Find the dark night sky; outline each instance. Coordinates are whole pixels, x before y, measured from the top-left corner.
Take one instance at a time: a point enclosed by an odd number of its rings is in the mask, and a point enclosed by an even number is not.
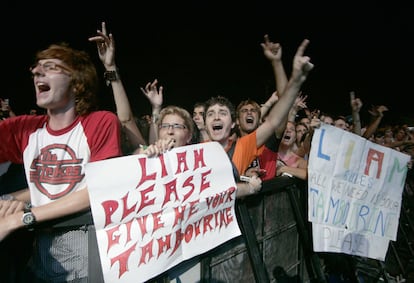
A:
[[[99,72],[103,72],[95,47],[87,38],[95,34],[102,20],[106,21],[108,29],[114,34],[117,46],[117,63],[134,110],[137,115],[150,113],[149,104],[138,88],[156,77],[164,88],[164,104],[177,104],[191,110],[192,104],[218,94],[228,96],[236,105],[241,99],[252,98],[263,103],[274,89],[273,76],[269,62],[264,58],[260,44],[266,32],[271,39],[282,43],[285,68],[289,74],[294,51],[305,37],[311,41],[306,52],[315,66],[303,87],[304,93],[308,95],[308,106],[336,114],[349,114],[349,91],[354,90],[364,103],[362,115],[373,105],[385,104],[391,110],[385,115],[389,121],[407,117],[414,118],[411,110],[413,70],[414,62],[412,51],[414,40],[409,5],[395,2],[380,5],[374,1],[354,1],[347,1],[341,4],[332,1],[329,5],[317,5],[306,2],[294,1],[290,4],[280,4],[276,1],[229,2],[197,1],[169,1],[164,4],[143,4],[138,1],[100,3],[93,7],[91,2],[53,2],[55,6],[47,6],[47,2],[37,1],[33,4],[11,3],[7,1],[1,18],[3,55],[3,72],[6,76],[2,98],[9,97],[11,105],[18,114],[26,112],[35,105],[34,91],[28,70],[36,51],[56,42],[65,41],[74,47],[88,51],[96,62]],[[111,94],[102,81],[101,94],[101,108],[113,109]]]

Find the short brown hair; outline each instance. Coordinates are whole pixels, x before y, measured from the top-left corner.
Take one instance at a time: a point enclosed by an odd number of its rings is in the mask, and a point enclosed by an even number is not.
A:
[[[84,51],[77,50],[72,48],[66,43],[51,44],[47,49],[42,50],[38,52],[35,57],[35,61],[37,62],[44,59],[58,59],[62,61],[70,68],[72,81],[71,84],[75,92],[75,102],[76,104],[75,109],[78,115],[84,115],[89,113],[97,108],[97,103],[96,96],[98,89],[98,78],[96,69],[89,55]]]

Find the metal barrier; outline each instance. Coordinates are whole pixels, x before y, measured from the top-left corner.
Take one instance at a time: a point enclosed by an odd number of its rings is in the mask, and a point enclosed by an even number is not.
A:
[[[284,176],[263,182],[263,187],[259,194],[241,199],[236,201],[236,208],[239,225],[242,231],[242,235],[202,255],[198,259],[200,266],[200,280],[191,282],[203,283],[246,282],[266,283],[271,282],[312,282],[323,283],[327,282],[329,275],[323,271],[320,255],[314,252],[312,246],[311,225],[307,220],[307,183],[298,179]],[[397,242],[391,242],[385,262],[354,256],[350,256],[343,254],[333,255],[352,261],[355,282],[398,282],[390,277],[388,261],[395,260],[397,264],[393,265],[400,269],[394,272],[407,275],[407,259],[413,259],[413,237],[414,233],[412,217],[413,211],[412,207],[408,208],[405,201],[404,195]],[[170,276],[172,271],[181,266],[179,265],[150,281],[154,283],[187,282]],[[414,201],[411,196],[410,201]]]
[[[260,194],[237,200],[236,205],[239,224],[242,231],[242,236],[232,240],[204,255],[202,262],[202,275],[201,282],[258,282],[262,283],[281,281],[283,277],[297,278],[299,282],[326,282],[318,257],[312,250],[308,224],[304,217],[307,213],[305,203],[307,192],[306,183],[298,179],[284,176],[264,182]]]
[[[183,270],[183,266],[196,264],[200,266],[196,271],[199,278],[195,281],[200,283],[249,282],[267,283],[274,282],[312,282],[323,283],[328,282],[318,255],[312,249],[311,224],[307,220],[307,183],[296,178],[282,176],[264,182],[260,194],[236,200],[236,211],[242,235],[229,241],[210,251],[195,258],[188,262],[184,262],[149,281],[153,283],[183,282],[179,276],[174,277],[174,272],[179,274]],[[401,252],[409,253],[408,258],[413,258],[413,222],[407,212],[413,213],[403,204],[399,228],[399,241],[390,244],[387,259],[395,259],[402,275],[406,273],[407,263],[402,262]],[[375,261],[372,267],[363,262],[363,266],[357,262],[355,273],[362,274],[364,270],[368,277],[372,278],[376,276],[384,282],[390,282],[387,277],[386,263]],[[103,279],[98,277],[90,282],[99,282]],[[402,251],[398,250],[403,246]]]

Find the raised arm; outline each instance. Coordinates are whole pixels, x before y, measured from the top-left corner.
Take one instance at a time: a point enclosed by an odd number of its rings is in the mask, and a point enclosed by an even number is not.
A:
[[[258,147],[264,144],[266,140],[270,137],[280,125],[286,121],[288,113],[293,105],[302,85],[305,81],[310,71],[313,67],[309,57],[303,55],[308,44],[309,44],[309,40],[305,39],[298,48],[293,61],[292,73],[287,85],[279,99],[279,101],[273,106],[265,120],[257,129],[256,140]]]
[[[370,123],[366,128],[365,132],[362,136],[367,139],[369,139],[377,130],[382,120],[385,111],[389,111],[387,107],[383,105],[381,105],[377,107],[372,107],[372,108],[369,112],[372,117],[372,121]]]
[[[102,21],[102,30],[97,30],[97,35],[89,38],[89,41],[96,43],[99,57],[103,64],[106,71],[105,71],[107,78],[107,84],[112,86],[113,95],[116,107],[116,111],[118,118],[121,123],[123,131],[125,131],[127,137],[132,147],[135,148],[140,145],[146,145],[147,143],[137,125],[124,87],[115,62],[115,43],[113,35],[111,33],[107,34],[106,23]],[[113,75],[111,77],[107,75]]]
[[[283,92],[288,82],[288,78],[287,77],[283,66],[282,57],[282,48],[280,43],[275,43],[270,41],[269,36],[266,34],[264,37],[264,42],[260,44],[262,45],[264,55],[271,63],[275,79],[276,89],[279,95],[283,94]]]
[[[283,94],[283,92],[287,84],[288,80],[283,66],[282,57],[282,46],[278,43],[274,43],[269,40],[269,36],[266,34],[264,37],[264,42],[260,44],[262,45],[264,55],[271,63],[275,79],[276,89],[265,103],[261,105],[261,116],[263,120],[272,107],[279,99],[279,95]]]
[[[352,90],[350,93],[350,103],[352,112],[353,124],[353,130],[352,128],[353,133],[358,134],[356,135],[361,135],[361,127],[360,114],[360,110],[362,107],[362,101],[358,98],[355,97],[355,94]]]
[[[264,121],[269,111],[278,100],[279,99],[277,91],[274,91],[270,97],[267,100],[264,104],[261,104],[261,108],[260,109],[262,121]]]
[[[150,126],[149,133],[149,144],[152,144],[158,140],[158,132],[157,123],[160,111],[162,107],[163,101],[163,87],[160,85],[158,89],[158,81],[156,78],[152,83],[148,82],[144,88],[142,87],[140,88],[142,92],[148,99],[152,107],[152,122]]]
[[[289,112],[287,121],[294,122],[295,122],[297,113],[301,110],[307,108],[306,100],[308,96],[306,95],[304,95],[300,92],[299,96],[296,98],[294,103]]]

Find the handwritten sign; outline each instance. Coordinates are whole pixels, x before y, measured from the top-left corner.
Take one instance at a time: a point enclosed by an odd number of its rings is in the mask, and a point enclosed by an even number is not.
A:
[[[409,156],[392,149],[378,145],[354,134],[329,125],[323,125],[314,132],[309,160],[308,175],[308,217],[313,226],[313,242],[315,251],[325,251],[340,252],[383,260],[387,251],[389,240],[396,240],[401,204],[402,192],[406,178]]]
[[[231,163],[221,145],[215,142],[210,142],[177,148],[155,158],[148,158],[143,155],[134,155],[90,163],[86,168],[86,173],[93,217],[96,227],[99,251],[105,282],[143,282],[167,270],[185,260],[205,252],[241,234],[234,211],[236,185],[233,176]]]

